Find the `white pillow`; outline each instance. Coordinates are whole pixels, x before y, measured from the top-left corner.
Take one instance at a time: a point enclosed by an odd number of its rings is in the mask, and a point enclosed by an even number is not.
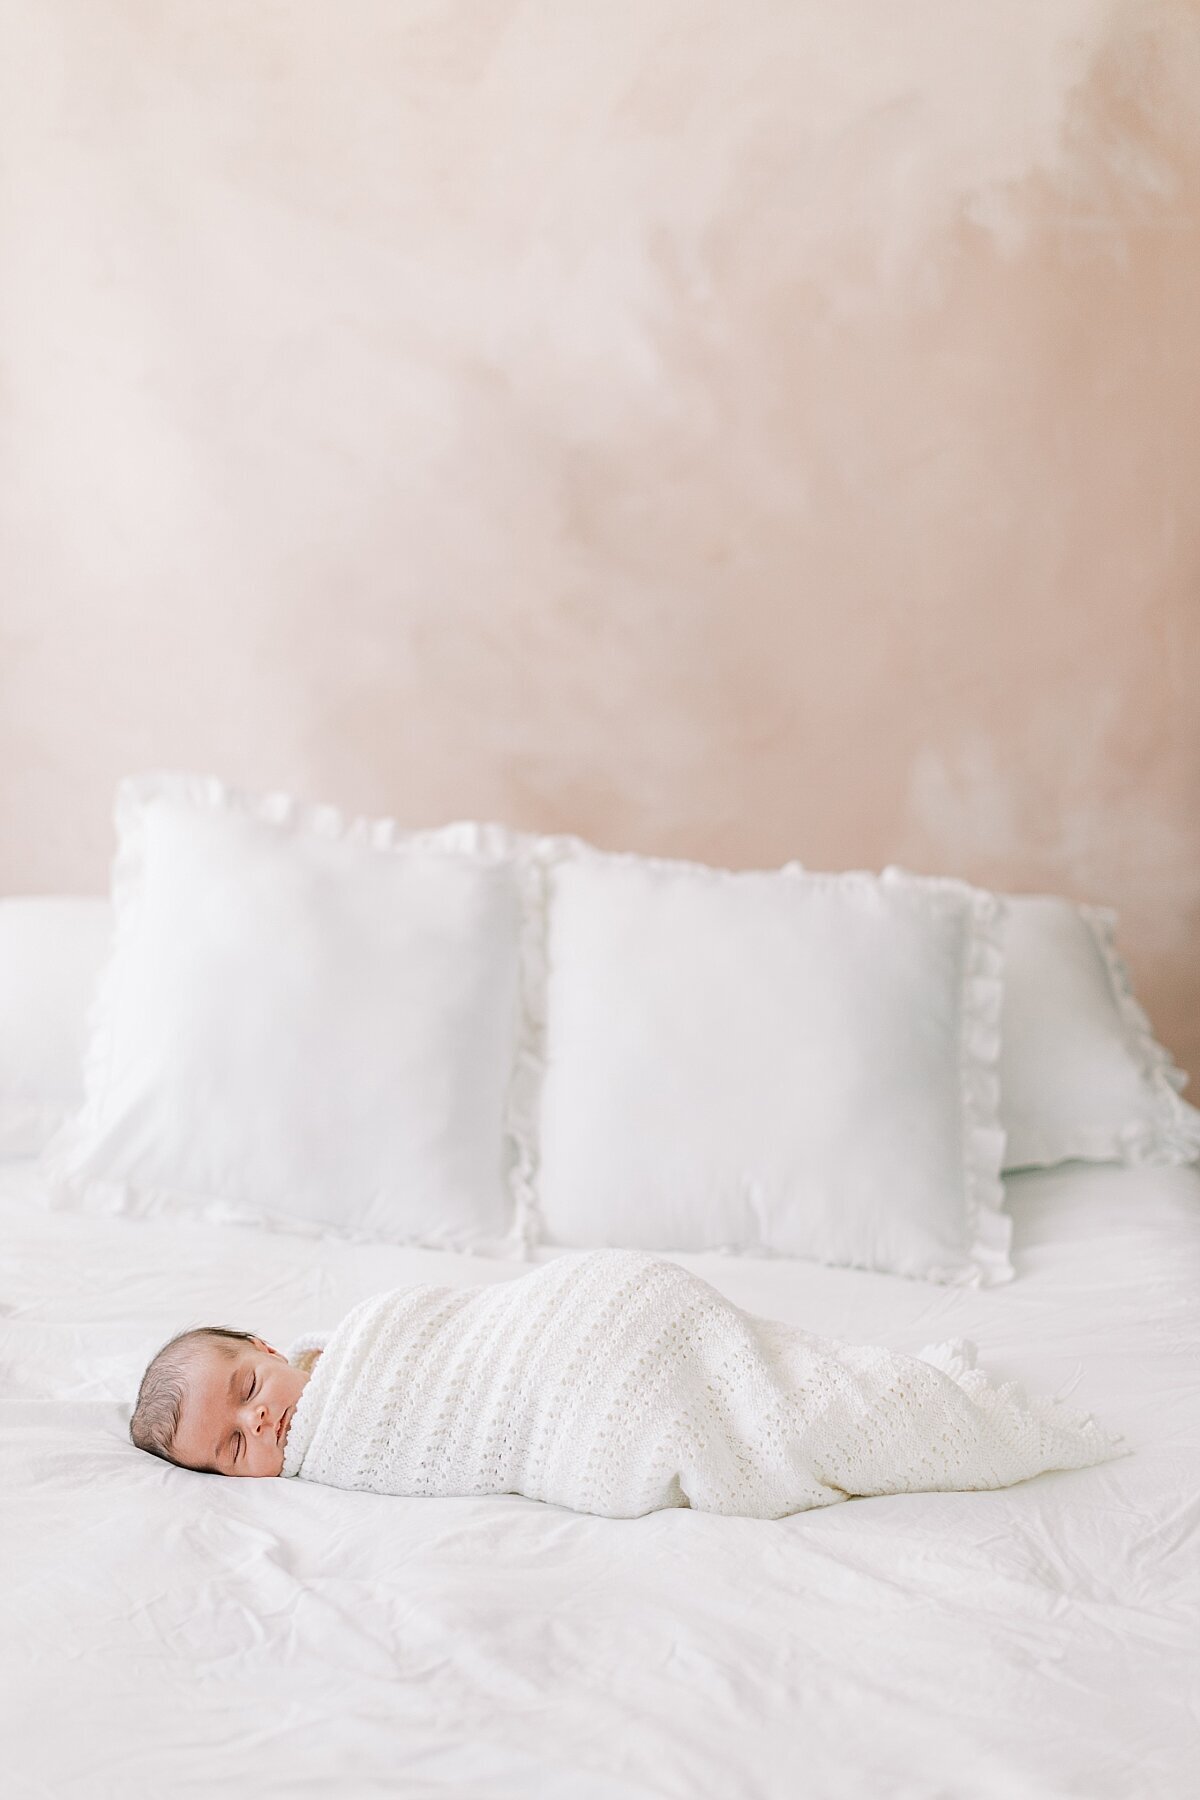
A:
[[[807,874],[796,863],[774,872],[735,873],[684,862],[601,853],[576,838],[542,839],[535,861],[544,869],[545,938],[541,1093],[524,1095],[517,1121],[536,1166],[534,1186],[543,1242],[561,1246],[619,1245],[669,1253],[715,1250],[801,1257],[954,1284],[989,1285],[1012,1278],[1009,1219],[1003,1210],[997,1067],[1002,974],[1001,901],[960,882],[904,872]]]
[[[0,1157],[36,1156],[83,1098],[82,1065],[88,1006],[109,945],[112,923],[110,906],[106,898],[50,896],[0,898]]]
[[[142,1215],[173,1212],[300,1232],[496,1253],[521,1233],[509,1192],[505,1132],[519,1028],[521,904],[518,869],[507,855],[456,847],[470,832],[451,827],[446,848],[430,833],[403,840],[390,820],[356,820],[279,795],[254,798],[213,780],[154,774],[120,784],[117,801],[118,849],[113,871],[114,947],[100,984],[86,1059],[86,1103],[49,1147],[44,1160],[55,1204]]]
[[[1168,1164],[1190,1163],[1200,1155],[1200,1114],[1179,1097],[1188,1079],[1153,1037],[1150,1021],[1134,997],[1130,977],[1115,948],[1116,912],[1049,896],[1008,896],[1001,1060],[1002,1116],[1007,1132],[1006,1168],[1049,1166],[1069,1159]]]

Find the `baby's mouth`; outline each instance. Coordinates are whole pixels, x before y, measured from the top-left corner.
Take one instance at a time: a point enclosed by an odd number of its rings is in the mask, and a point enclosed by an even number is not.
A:
[[[284,1414],[282,1415],[278,1425],[276,1434],[277,1444],[281,1443],[285,1424],[290,1408],[285,1408]]]

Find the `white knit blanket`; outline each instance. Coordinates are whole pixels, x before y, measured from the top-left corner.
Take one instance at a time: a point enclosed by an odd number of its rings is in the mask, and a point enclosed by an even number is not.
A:
[[[317,1344],[324,1347],[293,1414],[281,1473],[337,1487],[408,1496],[518,1495],[605,1517],[635,1517],[669,1506],[772,1519],[861,1495],[1001,1488],[1050,1470],[1088,1466],[1126,1453],[1124,1439],[1011,1383],[996,1389],[974,1365],[976,1346],[965,1338],[926,1347],[918,1357],[829,1339],[742,1311],[703,1280],[671,1262],[633,1251],[601,1250],[562,1256],[522,1277],[480,1287],[409,1286],[371,1297],[354,1308],[330,1335],[309,1334],[290,1347],[289,1358]]]

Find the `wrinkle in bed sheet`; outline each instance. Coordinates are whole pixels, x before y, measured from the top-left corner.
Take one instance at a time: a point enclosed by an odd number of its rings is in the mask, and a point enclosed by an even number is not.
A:
[[[66,1217],[43,1211],[33,1166],[0,1170],[0,1487],[6,1560],[0,1707],[8,1795],[63,1799],[234,1791],[289,1795],[374,1792],[614,1800],[790,1800],[797,1792],[858,1800],[1041,1800],[1182,1800],[1195,1794],[1200,1708],[1200,1178],[1196,1171],[1073,1167],[1009,1180],[1017,1280],[997,1291],[933,1290],[911,1280],[781,1261],[679,1257],[744,1308],[850,1342],[879,1342],[913,1353],[931,1339],[970,1336],[991,1372],[1048,1393],[1075,1379],[1070,1403],[1127,1435],[1133,1456],[990,1493],[894,1495],[766,1522],[672,1511],[630,1521],[592,1519],[518,1498],[411,1501],[281,1482],[196,1477],[135,1452],[125,1436],[130,1401],[146,1357],[183,1324],[225,1323],[283,1341],[332,1324],[357,1300],[390,1284],[506,1280],[528,1268],[420,1251],[309,1244],[222,1227]]]

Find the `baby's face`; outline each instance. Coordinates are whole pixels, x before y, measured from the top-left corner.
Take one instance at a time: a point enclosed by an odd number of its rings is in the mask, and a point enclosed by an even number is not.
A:
[[[172,1450],[177,1460],[192,1468],[233,1476],[263,1477],[281,1475],[286,1440],[295,1404],[310,1377],[257,1337],[250,1342],[237,1342],[232,1361],[213,1343],[196,1350]]]

